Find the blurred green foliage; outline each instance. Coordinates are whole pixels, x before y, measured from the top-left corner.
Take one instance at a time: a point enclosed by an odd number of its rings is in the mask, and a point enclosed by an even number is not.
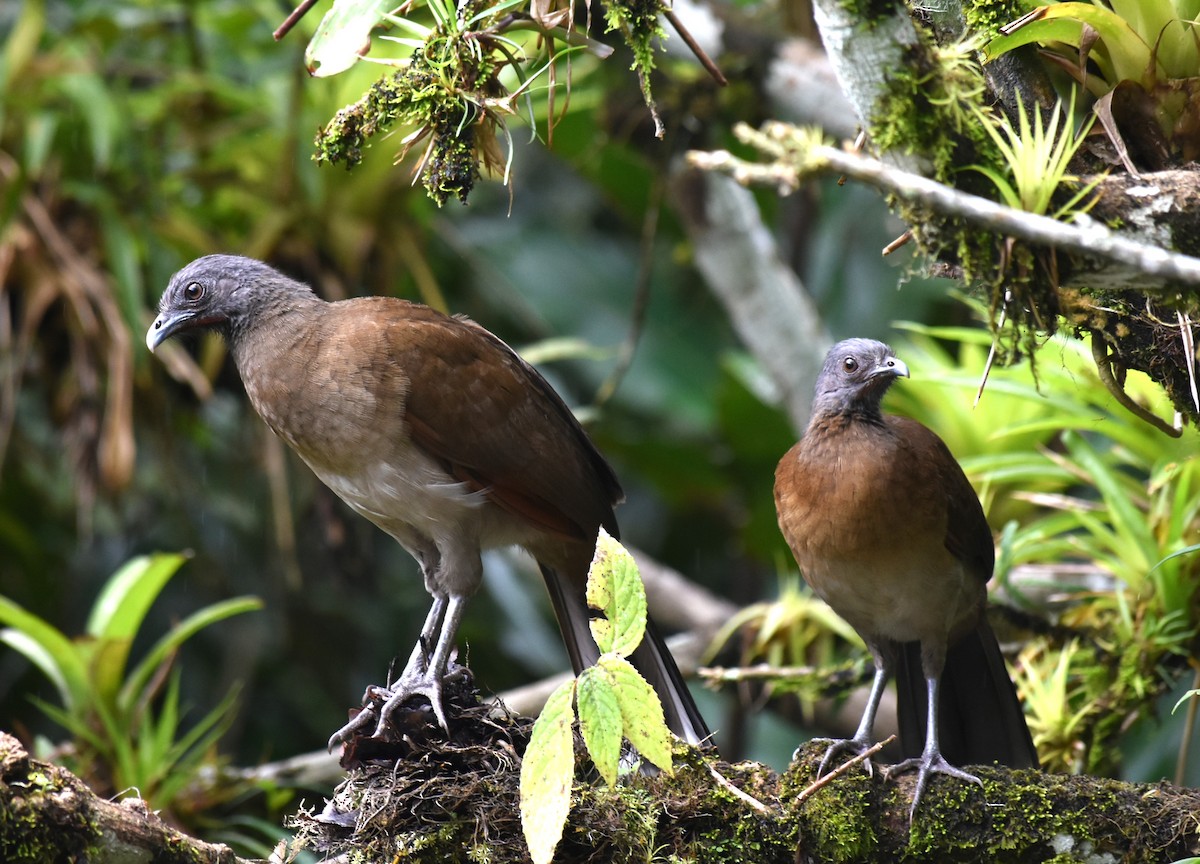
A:
[[[689,147],[726,145],[732,121],[759,119],[745,81],[717,94],[694,66],[660,58],[654,90],[668,134],[657,141],[626,54],[577,77],[550,151],[515,138],[512,194],[494,181],[476,187],[470,208],[437,209],[410,185],[410,165],[391,165],[400,141],[377,140],[351,174],[312,162],[312,136],[339,108],[357,99],[376,76],[370,68],[323,80],[308,79],[301,56],[312,21],[278,45],[270,38],[282,8],[265,0],[204,0],[193,2],[26,0],[0,9],[0,593],[65,634],[83,631],[91,599],[123,562],[159,550],[193,550],[193,560],[162,591],[129,649],[145,657],[150,638],[200,609],[248,592],[263,597],[264,609],[191,637],[177,699],[211,709],[239,681],[243,699],[220,747],[243,765],[319,748],[360,694],[415,637],[428,602],[408,554],[345,508],[273,439],[248,407],[219,341],[208,339],[153,361],[141,345],[159,294],[173,271],[196,255],[226,251],[268,259],[331,298],[360,293],[395,294],[469,314],[518,348],[579,345],[540,367],[582,416],[627,488],[621,538],[743,604],[767,595],[787,551],[775,525],[771,491],[775,463],[796,436],[782,413],[763,396],[762,373],[740,347],[721,309],[695,274],[663,180],[671,160]],[[1189,470],[1171,473],[1167,452],[1094,398],[1073,363],[1041,363],[1042,397],[1030,382],[989,384],[984,414],[967,408],[984,347],[942,331],[906,343],[906,361],[926,379],[896,389],[895,403],[935,426],[978,479],[995,526],[1016,523],[1007,552],[1015,567],[1055,550],[1040,532],[1057,517],[1036,495],[1105,496],[1077,478],[1083,463],[1096,458],[1114,474],[1108,494],[1133,496],[1119,523],[1075,524],[1075,555],[1117,561],[1132,547],[1147,561],[1167,555],[1192,528],[1168,515],[1196,498]],[[901,231],[870,192],[828,183],[783,201],[761,198],[784,251],[810,285],[833,334],[888,337],[888,321],[898,317],[960,323],[969,317],[958,305],[939,302],[944,288],[882,263],[875,252]],[[489,558],[486,585],[469,610],[460,635],[480,685],[492,693],[566,664],[537,578],[514,579],[505,559]],[[0,726],[25,736],[58,733],[26,696],[53,699],[53,690],[19,652],[0,650]],[[1174,640],[1169,607],[1146,607],[1144,597],[1191,572],[1191,558],[1182,555],[1146,576],[1131,605],[1106,610],[1107,620],[1139,622],[1152,610]],[[629,334],[639,284],[651,285],[633,364],[610,400],[592,406]],[[644,249],[645,214],[661,207],[655,246]],[[245,816],[226,830],[258,833],[263,824]],[[1152,516],[1153,547],[1136,531]]]
[[[47,743],[42,758],[56,758],[100,794],[111,797],[134,789],[153,809],[168,812],[173,821],[188,821],[189,811],[211,805],[212,782],[202,783],[201,769],[213,762],[215,745],[234,719],[237,686],[198,719],[183,726],[187,707],[180,702],[180,671],[174,661],[181,646],[200,631],[227,618],[262,607],[254,597],[237,597],[201,608],[160,636],[134,668],[127,669],[132,644],[141,630],[151,605],[186,559],[180,555],[162,554],[135,558],[113,574],[91,608],[84,633],[74,639],[0,594],[0,642],[24,656],[56,686],[57,704],[36,700],[42,711],[69,735],[69,745],[59,748]]]

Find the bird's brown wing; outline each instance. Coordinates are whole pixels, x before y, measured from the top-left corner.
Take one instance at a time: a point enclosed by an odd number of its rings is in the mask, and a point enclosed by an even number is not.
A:
[[[952,555],[962,562],[967,571],[985,583],[991,578],[994,565],[994,550],[992,533],[981,505],[974,489],[957,461],[940,437],[915,420],[890,415],[885,419],[897,432],[912,444],[913,448],[927,457],[930,475],[936,475],[936,485],[945,497],[947,522],[945,545]]]
[[[486,493],[497,505],[564,539],[592,539],[600,524],[616,534],[612,505],[623,497],[616,477],[559,396],[535,370],[493,334],[466,319],[448,317],[423,306],[385,298],[367,298],[353,302],[382,325],[383,350],[404,379],[393,384],[404,388],[405,422],[415,442],[444,464],[449,474]]]

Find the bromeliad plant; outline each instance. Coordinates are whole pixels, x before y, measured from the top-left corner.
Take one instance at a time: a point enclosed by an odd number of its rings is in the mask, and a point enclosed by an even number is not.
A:
[[[1050,110],[1050,119],[1044,124],[1040,105],[1035,105],[1032,121],[1018,94],[1016,111],[1018,122],[1015,127],[1006,115],[972,106],[981,126],[1000,153],[1008,170],[1006,175],[996,168],[982,165],[971,166],[991,180],[1004,204],[1013,208],[1066,220],[1085,210],[1080,204],[1099,182],[1098,178],[1080,188],[1066,201],[1050,213],[1052,201],[1063,185],[1077,179],[1069,173],[1069,166],[1091,124],[1089,120],[1077,133],[1070,126],[1073,110],[1064,110],[1061,103]],[[1060,121],[1064,128],[1059,132]]]
[[[111,576],[93,605],[83,635],[73,638],[4,596],[0,596],[0,642],[23,655],[55,685],[59,704],[36,700],[40,708],[70,735],[70,744],[57,754],[70,770],[88,780],[103,795],[134,790],[155,809],[176,811],[187,788],[196,780],[201,768],[212,761],[211,750],[233,719],[236,689],[191,727],[184,729],[179,670],[173,662],[180,646],[199,631],[226,618],[261,608],[261,601],[253,597],[239,597],[205,607],[181,621],[160,637],[130,670],[130,651],[153,602],[187,558],[174,553],[134,558]]]
[[[1080,89],[1095,100],[1094,110],[1131,173],[1137,174],[1136,162],[1155,170],[1174,162],[1188,162],[1200,155],[1200,6],[1198,0],[1094,0],[1090,2],[1030,2],[1031,12],[1006,26],[985,48],[989,60],[1027,44],[1037,44],[1044,59],[1074,78]]]

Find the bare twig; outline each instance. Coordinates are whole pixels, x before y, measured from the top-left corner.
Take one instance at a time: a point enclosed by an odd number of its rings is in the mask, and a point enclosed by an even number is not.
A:
[[[820,777],[799,793],[796,799],[796,803],[802,802],[837,777],[845,773],[858,764],[864,762],[895,740],[896,736],[892,735],[887,738],[876,743],[866,750],[840,765],[832,771]]]
[[[719,68],[698,43],[672,10],[669,8],[664,11],[664,16],[710,75],[720,86],[727,86],[728,82]]]
[[[1188,314],[1177,310],[1177,317],[1180,329],[1181,340],[1188,371],[1190,389],[1193,405],[1200,414],[1200,393],[1197,386],[1196,371],[1196,354],[1194,336],[1192,329],[1192,323]]]
[[[727,151],[689,152],[690,163],[700,168],[725,173],[745,185],[773,185],[792,192],[806,176],[819,173],[841,173],[941,214],[953,215],[993,231],[1033,243],[1130,266],[1167,283],[1200,285],[1200,259],[1128,239],[1098,223],[1072,224],[1012,208],[955,189],[914,173],[899,169],[872,158],[846,152],[820,142],[819,135],[787,124],[770,122],[760,132],[742,123],[734,130],[739,139],[754,146],[774,161],[765,164],[743,161]]]
[[[913,239],[913,234],[910,228],[904,232],[883,247],[881,254],[887,256],[901,248]],[[840,178],[839,184],[843,181]]]
[[[718,683],[738,683],[750,681],[780,681],[804,679],[812,677],[820,672],[816,667],[806,666],[780,666],[764,663],[746,667],[700,667],[697,671],[697,675],[709,682]]]
[[[1171,437],[1182,437],[1182,426],[1169,424],[1134,401],[1124,390],[1112,373],[1112,362],[1102,331],[1091,330],[1091,341],[1093,356],[1101,381],[1117,401],[1129,411]]]
[[[273,33],[273,37],[277,41],[281,40],[317,2],[317,0],[303,0],[287,17]]]
[[[774,810],[733,784],[730,780],[722,775],[711,764],[706,763],[710,773],[720,786],[764,816],[774,816]]]

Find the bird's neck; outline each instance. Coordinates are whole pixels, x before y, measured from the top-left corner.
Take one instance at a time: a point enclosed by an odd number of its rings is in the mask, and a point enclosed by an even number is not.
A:
[[[819,410],[812,415],[805,436],[822,435],[857,427],[867,429],[887,427],[884,416],[877,405],[852,404],[847,406],[841,406],[835,409]]]
[[[261,303],[252,315],[244,316],[230,322],[225,333],[234,360],[244,379],[247,369],[254,368],[272,359],[264,355],[264,349],[269,353],[286,354],[295,343],[311,330],[312,323],[318,316],[319,308],[327,304],[311,292],[297,292],[277,296]]]

